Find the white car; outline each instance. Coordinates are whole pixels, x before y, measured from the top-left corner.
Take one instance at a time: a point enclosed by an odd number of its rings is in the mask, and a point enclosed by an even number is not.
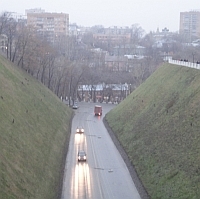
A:
[[[76,133],[84,133],[84,128],[80,127],[82,128],[78,128],[77,126]]]
[[[74,109],[78,109],[78,105],[76,104],[75,104],[71,107]]]
[[[86,152],[84,151],[78,151],[78,161],[86,161]]]

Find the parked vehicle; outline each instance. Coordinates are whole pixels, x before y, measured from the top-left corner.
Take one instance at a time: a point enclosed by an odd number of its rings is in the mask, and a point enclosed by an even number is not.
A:
[[[94,110],[94,114],[98,116],[101,116],[102,114],[102,106],[96,105],[95,104]]]

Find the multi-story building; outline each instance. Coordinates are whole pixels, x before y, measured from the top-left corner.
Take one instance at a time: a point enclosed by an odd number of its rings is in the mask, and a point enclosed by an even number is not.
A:
[[[120,27],[120,28],[115,26],[114,27],[104,28],[102,28],[102,31],[97,33],[93,34],[93,38],[100,41],[104,42],[108,42],[108,41],[112,43],[126,43],[130,42],[131,36],[131,29],[127,27],[124,28]]]
[[[180,34],[184,35],[188,42],[190,42],[194,40],[195,39],[200,38],[200,11],[190,11],[188,12],[181,12],[180,15],[180,25],[179,30]]]
[[[128,57],[124,56],[115,56],[105,55],[105,66],[107,70],[116,72],[125,71],[129,71],[128,66]]]
[[[69,15],[64,13],[48,13],[41,10],[39,12],[30,10],[32,11],[28,12],[30,11],[27,11],[27,24],[32,26],[35,27],[38,33],[52,43],[54,43],[62,37],[64,36],[68,36],[69,34]]]
[[[117,56],[132,55],[144,56],[145,54],[145,52],[146,48],[142,46],[130,44],[125,44],[123,45],[118,45],[113,48],[113,50],[112,54]]]

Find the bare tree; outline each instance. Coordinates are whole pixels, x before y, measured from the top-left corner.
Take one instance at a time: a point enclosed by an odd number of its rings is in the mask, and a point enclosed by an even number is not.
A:
[[[137,24],[133,24],[132,26],[131,39],[131,44],[135,44],[135,45],[139,44],[139,43],[142,38],[144,34],[144,30]]]
[[[5,30],[5,34],[6,34],[8,39],[7,48],[7,58],[11,61],[12,61],[13,51],[14,47],[15,49],[14,44],[14,38],[16,37],[17,29],[17,21],[15,19],[11,18],[10,17],[7,23],[6,22]]]
[[[24,67],[24,60],[25,56],[29,55],[29,56],[34,54],[35,46],[34,41],[33,43],[34,37],[34,29],[31,27],[22,26],[18,31],[18,45],[16,45],[16,49],[18,46],[18,58],[17,65],[22,67],[23,69]]]
[[[2,12],[2,14],[0,16],[0,35],[6,32],[6,28],[10,20],[11,13],[10,15],[10,13],[5,11],[6,12]]]

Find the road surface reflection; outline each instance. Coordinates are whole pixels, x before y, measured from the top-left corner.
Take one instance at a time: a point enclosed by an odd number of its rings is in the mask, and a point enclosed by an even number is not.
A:
[[[90,170],[90,169],[86,159],[86,162],[78,162],[78,155],[77,157],[77,162],[75,166],[74,175],[72,175],[71,184],[71,193],[73,193],[74,199],[87,198],[91,198],[92,193],[91,192]],[[75,150],[77,155],[79,150],[84,150],[87,154],[87,143],[85,134],[81,134],[77,133],[75,135]]]

